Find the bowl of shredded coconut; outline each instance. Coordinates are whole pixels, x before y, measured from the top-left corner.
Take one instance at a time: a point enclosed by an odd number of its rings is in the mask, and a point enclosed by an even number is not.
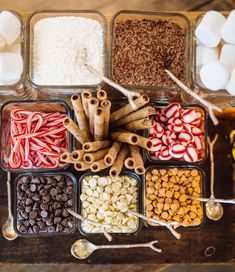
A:
[[[79,88],[94,87],[101,83],[99,78],[89,72],[84,63],[90,66],[100,74],[105,76],[105,62],[106,24],[105,18],[101,13],[94,11],[84,11],[80,12],[72,11],[66,11],[66,13],[54,11],[44,11],[34,13],[31,17],[29,23],[29,31],[28,54],[29,58],[28,75],[30,82],[37,87],[48,86],[56,89],[81,87]],[[84,60],[84,51],[86,57]]]

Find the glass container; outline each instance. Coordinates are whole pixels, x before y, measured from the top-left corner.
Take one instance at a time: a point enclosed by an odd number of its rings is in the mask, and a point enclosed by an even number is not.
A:
[[[54,171],[63,169],[69,166],[66,163],[63,167],[55,168],[30,168],[32,169],[13,168],[9,167],[8,163],[8,159],[11,152],[11,143],[10,139],[11,131],[11,120],[10,115],[13,110],[20,109],[30,111],[37,111],[45,113],[57,112],[64,113],[71,117],[71,110],[67,103],[63,101],[59,100],[45,100],[27,101],[20,100],[16,101],[11,101],[7,102],[2,106],[1,111],[1,129],[0,133],[1,139],[0,163],[2,168],[6,171],[15,172],[33,172]],[[67,138],[68,146],[68,151],[71,152],[72,144],[71,136],[68,132],[68,140]]]
[[[33,51],[34,29],[35,24],[40,20],[45,18],[49,18],[61,16],[71,16],[82,17],[92,19],[98,21],[102,26],[104,31],[103,34],[103,64],[104,62],[103,74],[106,75],[106,20],[104,16],[100,12],[91,10],[68,10],[64,11],[56,10],[43,10],[41,11],[37,11],[31,15],[28,21],[27,30],[28,39],[27,40],[27,52],[28,62],[26,70],[28,79],[31,85],[34,89],[38,90],[39,96],[47,98],[60,98],[66,100],[69,95],[77,93],[84,89],[95,88],[102,83],[102,80],[99,84],[91,85],[39,85],[34,82],[34,77],[33,56],[34,52]]]
[[[168,12],[158,12],[136,11],[130,11],[124,10],[120,11],[113,16],[111,22],[110,47],[109,70],[109,78],[113,79],[112,71],[113,47],[114,33],[115,25],[120,22],[127,20],[144,20],[142,19],[157,20],[162,19],[180,25],[185,33],[185,41],[186,45],[185,52],[185,77],[186,79],[184,83],[187,84],[190,82],[190,23],[187,17],[182,14],[178,13]],[[179,90],[177,86],[168,87],[156,86],[137,86],[130,85],[126,86],[123,86],[129,89],[136,90],[144,90],[144,92],[151,95],[153,100],[160,101],[171,101],[179,94]]]

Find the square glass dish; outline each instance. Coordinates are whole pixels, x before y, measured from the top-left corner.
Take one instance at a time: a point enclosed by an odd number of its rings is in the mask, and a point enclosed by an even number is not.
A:
[[[1,128],[0,132],[1,138],[0,162],[1,166],[5,171],[14,172],[39,172],[65,169],[69,164],[61,164],[60,165],[58,155],[66,150],[71,152],[72,144],[71,136],[63,127],[62,121],[65,115],[71,116],[71,109],[64,101],[58,100],[37,100],[27,101],[19,100],[6,102],[1,109]],[[35,116],[32,112],[40,112]],[[47,117],[48,122],[44,123]],[[20,117],[17,113],[21,113]]]
[[[54,19],[65,19],[71,16],[81,19],[84,18],[92,20],[98,22],[103,30],[102,35],[99,33],[102,37],[102,43],[100,47],[102,63],[103,74],[106,75],[106,20],[104,16],[99,12],[90,10],[68,10],[64,11],[54,10],[45,10],[41,11],[38,11],[32,14],[28,21],[27,30],[28,37],[27,44],[27,55],[28,59],[27,74],[30,84],[35,88],[40,90],[43,95],[51,97],[59,95],[67,95],[73,93],[77,93],[77,89],[83,89],[96,87],[102,82],[87,84],[74,84],[70,82],[69,84],[62,84],[61,82],[50,84],[48,78],[46,83],[42,83],[35,80],[34,53],[34,42],[36,42],[34,34],[35,34],[35,25],[41,22],[43,22],[39,20],[49,20],[45,22],[47,23]],[[60,37],[61,42],[64,41],[63,37],[59,33],[55,34]],[[69,46],[72,47],[72,40],[66,41]],[[71,50],[68,53],[68,49],[64,48],[64,52],[69,55]],[[38,46],[42,52],[43,48],[43,43]],[[60,79],[62,77],[62,73],[58,68],[57,72],[60,73]],[[43,26],[41,23],[40,28],[38,25],[38,29],[45,27],[45,23]],[[78,53],[74,57],[79,58],[79,57],[83,52],[78,56]],[[58,62],[57,65],[63,66],[63,64]],[[94,31],[94,25],[91,29],[91,31]],[[88,52],[84,50],[84,55]],[[73,48],[74,53],[76,50],[76,48]],[[43,39],[41,36],[40,38],[41,42]],[[51,24],[48,31],[50,32]],[[78,47],[76,51],[80,51]],[[69,29],[72,26],[68,25]],[[75,46],[79,47],[75,43],[74,47]],[[55,63],[50,64],[55,66]],[[47,28],[43,29],[47,31]],[[48,55],[48,52],[44,53]],[[82,52],[83,49],[80,48]],[[40,71],[39,75],[41,76]],[[64,27],[66,27],[64,23]]]
[[[122,182],[118,180],[114,182],[109,176],[108,171],[103,171],[96,175],[90,171],[86,173],[79,179],[79,214],[80,214],[87,218],[100,223],[105,223],[112,226],[112,231],[110,231],[111,235],[133,235],[138,233],[140,229],[140,219],[133,216],[127,216],[127,210],[132,209],[140,213],[142,209],[142,199],[141,195],[142,189],[142,184],[139,176],[132,172],[127,171],[123,171],[120,175]],[[90,224],[84,224],[79,221],[78,226],[81,233],[86,236],[92,236],[103,235],[99,228],[92,228]],[[136,196],[132,197],[134,193]],[[119,229],[121,225],[122,230]],[[119,187],[120,183],[122,187]],[[135,208],[131,207],[135,205]],[[109,232],[107,228],[106,232]]]
[[[159,115],[154,118],[158,118],[154,127],[154,131],[158,124],[162,130],[161,136],[156,134],[152,134],[153,145],[160,143],[160,147],[157,153],[158,157],[148,151],[144,150],[145,155],[148,160],[152,163],[157,164],[166,164],[173,163],[177,165],[186,164],[202,164],[206,159],[208,154],[207,145],[208,124],[207,113],[204,108],[198,105],[190,104],[192,105],[180,104],[182,111],[186,112],[192,110],[200,114],[200,121],[199,126],[191,126],[191,129],[189,124],[183,123],[183,129],[180,132],[172,131],[171,123],[168,122],[174,118],[170,118],[167,122],[169,123],[161,122],[160,115]],[[185,144],[184,138],[189,141],[189,145],[191,145],[198,150],[198,143],[202,151],[198,151],[197,160],[193,161],[187,161],[183,160],[179,150],[175,150],[176,153],[180,153],[176,156],[170,156],[169,159],[160,159],[159,157],[162,146],[166,146],[170,147],[174,143],[179,143],[185,146],[185,149],[188,144]],[[167,104],[152,104],[155,109],[160,111],[160,112],[168,106]],[[178,129],[182,124],[176,123],[174,124],[174,119],[172,124]],[[144,135],[148,138],[151,138],[148,130],[146,130]],[[194,131],[189,131],[194,127]],[[179,103],[174,103],[170,105],[178,104]],[[180,118],[175,118],[176,121]],[[189,137],[192,139],[187,139]],[[169,141],[167,144],[165,142]],[[167,134],[169,131],[169,135]],[[162,138],[165,137],[165,139]]]
[[[213,91],[205,87],[201,81],[200,76],[197,70],[197,61],[196,50],[198,45],[200,45],[200,42],[198,42],[195,35],[195,31],[197,27],[201,21],[204,15],[205,14],[200,14],[202,15],[197,16],[193,22],[192,33],[192,76],[194,84],[194,85],[199,92],[202,97],[208,98],[212,101],[219,105],[230,105],[230,99],[234,106],[234,98],[224,89],[219,90],[217,91]],[[221,49],[221,41],[219,45],[217,48]],[[223,13],[223,15],[227,16],[227,13]],[[187,97],[187,94],[183,94],[186,95]]]
[[[77,213],[77,180],[75,176],[69,172],[51,173],[24,173],[17,176],[14,182],[14,228],[18,235],[24,237],[39,237],[61,235],[67,235],[73,233],[77,228],[77,220],[67,212],[66,208],[70,208]]]
[[[23,72],[21,75],[20,79],[16,82],[12,84],[5,84],[2,82],[0,82],[0,104],[7,100],[7,99],[11,99],[14,97],[20,97],[25,96],[24,90],[23,87],[23,83],[25,75],[25,69],[26,65],[25,58],[25,46],[24,41],[25,43],[24,31],[25,27],[22,16],[18,13],[14,11],[10,10],[8,11],[12,13],[17,17],[21,24],[21,32],[19,38],[20,47],[20,51],[23,61]],[[12,50],[16,50],[18,53],[18,49],[15,48],[15,43],[9,47],[13,49]],[[4,49],[4,52],[9,52],[10,50],[8,50]],[[2,10],[0,10],[1,14]]]
[[[172,26],[174,24],[178,25],[181,29],[177,28],[177,30],[172,30],[171,37],[176,36],[181,30],[182,32],[179,36],[181,37],[183,32],[184,37],[183,42],[186,49],[178,55],[182,56],[185,61],[185,64],[183,68],[185,75],[183,80],[185,84],[188,84],[190,80],[190,23],[187,17],[179,13],[157,12],[131,11],[123,10],[114,15],[111,21],[110,53],[109,66],[109,77],[113,80],[129,89],[143,90],[153,95],[153,99],[158,100],[172,100],[179,92],[177,85],[171,85],[171,83],[163,84],[161,81],[158,85],[156,81],[157,73],[155,79],[151,79],[152,83],[148,86],[150,80],[146,75],[146,82],[144,77],[138,84],[132,83],[137,81],[139,72],[143,74],[141,71],[129,71],[131,66],[135,70],[135,63],[133,63],[133,57],[130,57],[131,52],[127,55],[118,51],[116,55],[114,55],[114,45],[115,39],[121,43],[124,39],[126,43],[125,51],[129,49],[126,44],[128,43],[133,47],[133,52],[140,48],[140,41],[133,41],[131,44],[131,38],[120,37],[124,30],[131,35],[134,30],[130,29],[126,31],[125,27],[132,27],[130,23],[134,21],[136,22],[150,20],[156,24],[156,21],[161,20],[161,22],[165,21]],[[121,76],[118,80],[114,74],[114,56],[118,56],[120,59],[125,59],[125,63],[128,64],[126,70],[122,70],[125,69],[124,62],[120,64],[117,60],[115,62],[119,63],[120,68],[123,65],[122,69],[120,69],[120,77],[125,71],[127,78],[120,82]],[[153,41],[147,36],[146,31],[140,30],[138,35],[146,35],[146,42],[142,45],[144,50],[144,51],[148,52],[152,41],[155,44],[154,47],[158,45],[155,37],[153,37]],[[138,63],[140,67],[146,62],[148,65],[155,60],[156,60],[157,56],[153,56],[150,50],[150,56],[143,56]],[[164,68],[171,70],[171,65],[174,58],[162,61],[158,60],[159,65],[164,65]],[[116,29],[119,23],[129,22],[120,26],[120,33],[116,34]],[[165,23],[160,23],[158,27],[162,28],[161,33],[165,33],[165,31],[161,25]],[[154,26],[149,26],[150,36],[154,28]],[[156,73],[156,71],[146,70],[150,74]],[[118,50],[122,49],[122,45],[116,45]],[[162,71],[164,78],[168,79],[168,76]],[[134,82],[130,83],[126,83],[131,80]],[[132,80],[133,76],[137,77]],[[174,55],[170,51],[169,54]],[[134,49],[135,45],[137,49]]]
[[[147,168],[144,177],[143,202],[144,212],[146,216],[152,217],[158,220],[164,220],[168,222],[175,221],[180,223],[179,226],[189,228],[197,228],[201,227],[205,220],[203,208],[203,203],[198,201],[189,199],[186,195],[191,195],[197,197],[203,197],[205,193],[205,173],[200,167],[185,165],[178,166],[173,164],[168,166],[151,166]],[[161,226],[148,223],[150,222],[145,222],[145,226],[152,228],[158,228]]]

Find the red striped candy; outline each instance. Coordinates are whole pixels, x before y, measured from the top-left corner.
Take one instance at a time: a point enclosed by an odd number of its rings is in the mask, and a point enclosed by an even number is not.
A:
[[[181,106],[179,103],[173,103],[171,104],[166,107],[164,113],[165,111],[165,116],[169,119],[173,117],[177,117],[176,118],[180,116],[180,112]]]
[[[188,110],[184,110],[182,114],[182,121],[187,124],[189,124],[193,122],[197,119],[197,115],[195,111],[191,109],[186,109]]]
[[[179,142],[183,145],[186,146],[190,143],[193,142],[194,138],[194,136],[189,132],[188,132],[184,131],[186,132],[181,132],[178,137]]]
[[[160,150],[162,146],[162,141],[156,138],[153,137],[149,139],[152,143],[152,148],[151,146],[150,152],[156,152]]]
[[[168,147],[164,146],[163,146],[160,151],[159,156],[158,156],[160,160],[170,160],[172,158],[169,152],[169,151]]]
[[[187,162],[196,162],[198,159],[198,154],[197,150],[193,147],[187,147],[185,152],[183,156],[183,159]]]
[[[184,145],[176,143],[173,143],[170,147],[169,154],[174,158],[182,158],[184,154],[186,149]]]

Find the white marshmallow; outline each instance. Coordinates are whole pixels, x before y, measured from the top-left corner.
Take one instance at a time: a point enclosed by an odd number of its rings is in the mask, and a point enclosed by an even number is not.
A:
[[[4,39],[0,36],[0,50],[4,49],[4,48],[6,44]]]
[[[235,66],[235,45],[225,44],[224,44],[221,51],[220,57],[220,61],[224,63],[229,67],[231,73],[233,67]]]
[[[224,41],[228,43],[235,44],[235,10],[231,11],[221,31],[221,34]]]
[[[224,88],[229,78],[229,70],[227,66],[223,63],[219,61],[214,62],[210,63],[209,63],[203,66],[200,71],[200,78],[205,87],[211,90],[216,91]]]
[[[226,86],[226,90],[232,95],[235,96],[235,67],[234,67],[231,74],[230,78]]]
[[[196,63],[197,71],[199,71],[203,65],[204,65],[208,63],[217,61],[219,58],[219,53],[217,48],[212,48],[201,45],[198,45],[196,49]]]
[[[13,84],[17,82],[20,78],[22,74],[23,70],[23,60],[21,55],[13,53],[7,52],[1,52],[0,55],[0,81],[6,83],[3,85]]]
[[[6,11],[2,11],[0,14],[0,34],[4,39],[7,44],[10,45],[19,37],[21,30],[21,23],[17,17],[13,13]]]
[[[197,38],[201,43],[202,44],[208,47],[216,47],[219,43],[221,39],[221,30],[226,20],[224,16],[220,13],[215,11],[208,11],[204,16],[201,21],[198,25],[195,31],[195,34]]]

